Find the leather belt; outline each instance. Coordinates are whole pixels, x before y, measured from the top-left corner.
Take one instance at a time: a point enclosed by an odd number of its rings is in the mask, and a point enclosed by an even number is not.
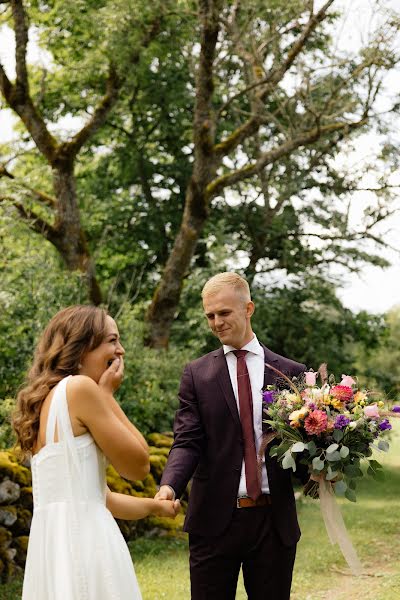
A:
[[[253,500],[252,498],[248,497],[241,497],[237,498],[237,508],[242,508],[259,507],[263,506],[272,505],[272,500],[270,495],[266,494],[262,494],[257,500]]]

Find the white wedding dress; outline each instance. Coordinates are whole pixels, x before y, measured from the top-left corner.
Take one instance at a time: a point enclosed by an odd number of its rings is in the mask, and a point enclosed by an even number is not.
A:
[[[66,396],[67,376],[56,387],[49,412],[46,434],[46,444],[31,460],[34,507],[24,579],[22,600],[141,600],[141,595],[128,548],[115,520],[105,505],[106,483],[106,459],[89,432],[76,438],[73,435]],[[53,442],[56,423],[59,442]]]

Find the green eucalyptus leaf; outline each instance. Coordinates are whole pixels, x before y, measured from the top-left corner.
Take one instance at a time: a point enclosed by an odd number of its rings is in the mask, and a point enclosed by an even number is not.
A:
[[[289,451],[288,451],[285,455],[282,461],[282,466],[285,470],[286,469],[292,468],[293,471],[296,471],[296,464],[294,459]]]
[[[378,444],[378,448],[383,451],[386,452],[389,450],[389,443],[385,440],[379,440]]]
[[[347,489],[347,485],[345,481],[342,480],[335,482],[333,485],[335,493],[340,496],[343,496]]]
[[[312,462],[312,466],[314,470],[319,471],[321,471],[324,467],[325,462],[318,457],[315,457]]]
[[[337,451],[335,451],[331,453],[327,453],[326,457],[328,461],[332,462],[336,462],[340,460],[341,457],[339,452]]]
[[[326,453],[332,453],[338,449],[339,445],[337,443],[333,443],[326,449]]]
[[[364,476],[361,470],[358,466],[354,465],[346,465],[344,468],[344,472],[346,476],[350,478],[360,477]]]
[[[343,438],[343,434],[344,435],[342,431],[338,429],[335,429],[333,433],[333,438],[334,438],[336,442],[340,442]]]
[[[307,445],[308,453],[309,451],[310,456],[314,456],[315,455],[317,451],[317,447],[314,441],[312,439]]]
[[[306,446],[303,442],[296,442],[291,448],[291,452],[298,453],[304,451],[304,450]]]
[[[347,490],[345,492],[345,497],[352,502],[356,502],[356,495],[354,490],[349,488],[347,488]]]

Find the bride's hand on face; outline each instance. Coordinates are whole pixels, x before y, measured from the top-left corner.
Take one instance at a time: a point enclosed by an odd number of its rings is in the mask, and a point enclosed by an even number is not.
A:
[[[122,355],[121,357],[114,359],[112,363],[108,368],[102,375],[99,380],[98,385],[102,388],[107,392],[112,394],[118,389],[121,384],[123,378],[124,370],[124,363]]]

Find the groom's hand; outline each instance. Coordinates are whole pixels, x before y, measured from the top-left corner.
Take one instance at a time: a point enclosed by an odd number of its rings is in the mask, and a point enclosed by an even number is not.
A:
[[[175,500],[175,494],[171,487],[167,485],[162,485],[157,493],[154,498],[156,500]]]
[[[167,500],[157,500],[155,497],[154,502],[153,514],[157,516],[173,518],[174,519],[180,510],[180,501],[178,500],[173,501]]]

